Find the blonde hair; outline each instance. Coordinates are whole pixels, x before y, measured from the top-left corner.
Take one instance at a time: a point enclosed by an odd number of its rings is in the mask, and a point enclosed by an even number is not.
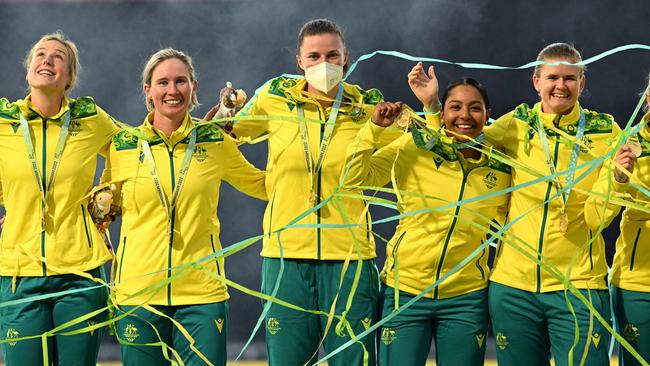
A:
[[[537,57],[537,61],[544,61],[553,59],[556,60],[566,60],[574,64],[578,64],[582,62],[582,58],[580,53],[573,45],[566,43],[554,43],[548,45],[541,50]],[[542,65],[537,65],[534,70],[534,74],[538,76],[540,75]],[[581,69],[580,76],[583,76],[586,69],[585,65],[576,65]]]
[[[151,56],[145,65],[142,76],[142,81],[144,85],[151,86],[151,81],[154,70],[161,63],[169,59],[178,59],[186,65],[188,73],[190,77],[190,82],[194,84],[196,77],[195,71],[191,57],[181,51],[176,50],[172,48],[166,48],[158,51]],[[199,104],[195,89],[193,91],[189,108],[190,111],[199,105]],[[152,111],[154,109],[153,102],[145,96],[145,104],[148,111]]]
[[[58,30],[55,32],[43,35],[32,47],[27,54],[23,62],[26,72],[28,70],[38,46],[43,42],[54,40],[59,42],[64,46],[68,60],[68,70],[70,77],[70,83],[65,87],[66,93],[76,87],[78,72],[81,68],[79,61],[79,53],[75,43],[66,37],[61,31]]]

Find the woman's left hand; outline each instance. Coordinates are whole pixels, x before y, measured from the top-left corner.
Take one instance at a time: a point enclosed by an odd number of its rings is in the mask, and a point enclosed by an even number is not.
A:
[[[619,169],[619,165],[630,173],[632,173],[637,157],[632,151],[631,147],[627,145],[623,145],[618,151],[614,160],[616,166],[614,174],[616,181],[620,183],[629,183],[629,176]]]

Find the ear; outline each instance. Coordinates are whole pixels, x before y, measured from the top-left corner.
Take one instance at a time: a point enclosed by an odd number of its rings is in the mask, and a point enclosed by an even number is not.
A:
[[[194,80],[193,85],[193,93],[196,94],[198,90],[198,86],[199,86],[198,80]]]
[[[534,74],[533,73],[532,80],[533,84],[536,91],[539,93],[541,88],[539,84],[540,84],[540,78],[538,75]]]
[[[304,74],[305,69],[301,60],[299,54],[296,54],[296,63],[299,69],[303,71]]]
[[[491,113],[491,109],[487,109],[486,112],[486,119],[485,123],[487,123],[490,117]]]
[[[144,93],[146,98],[148,98],[150,90],[150,85],[146,84],[144,84],[143,87],[143,91]]]
[[[586,83],[586,76],[583,75],[581,78],[580,83],[580,92],[581,94],[584,88]]]

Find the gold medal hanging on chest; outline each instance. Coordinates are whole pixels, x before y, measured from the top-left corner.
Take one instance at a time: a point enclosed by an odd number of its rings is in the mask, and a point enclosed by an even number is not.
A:
[[[568,230],[569,220],[566,210],[563,210],[560,217],[559,226],[560,230],[562,234],[566,234]]]
[[[311,207],[315,207],[318,203],[317,195],[313,189],[311,190],[310,191],[309,198],[309,202]]]

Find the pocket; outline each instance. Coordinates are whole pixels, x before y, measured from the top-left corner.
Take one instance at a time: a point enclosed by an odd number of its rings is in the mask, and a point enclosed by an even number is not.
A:
[[[219,261],[218,257],[215,257],[215,261],[217,273],[218,275],[222,275],[219,263]],[[210,234],[210,241],[212,249],[212,253],[215,254],[216,252],[214,244],[213,234]]]
[[[121,246],[121,253],[119,261],[117,267],[117,282],[121,282],[121,272],[123,267],[123,263],[124,257],[127,247],[126,246],[127,242],[127,238],[125,235]]]
[[[92,248],[92,240],[89,229],[88,223],[86,217],[86,210],[84,205],[82,204],[81,206],[82,216],[85,232],[88,245],[89,248]],[[92,220],[91,218],[91,222],[92,224]]]

